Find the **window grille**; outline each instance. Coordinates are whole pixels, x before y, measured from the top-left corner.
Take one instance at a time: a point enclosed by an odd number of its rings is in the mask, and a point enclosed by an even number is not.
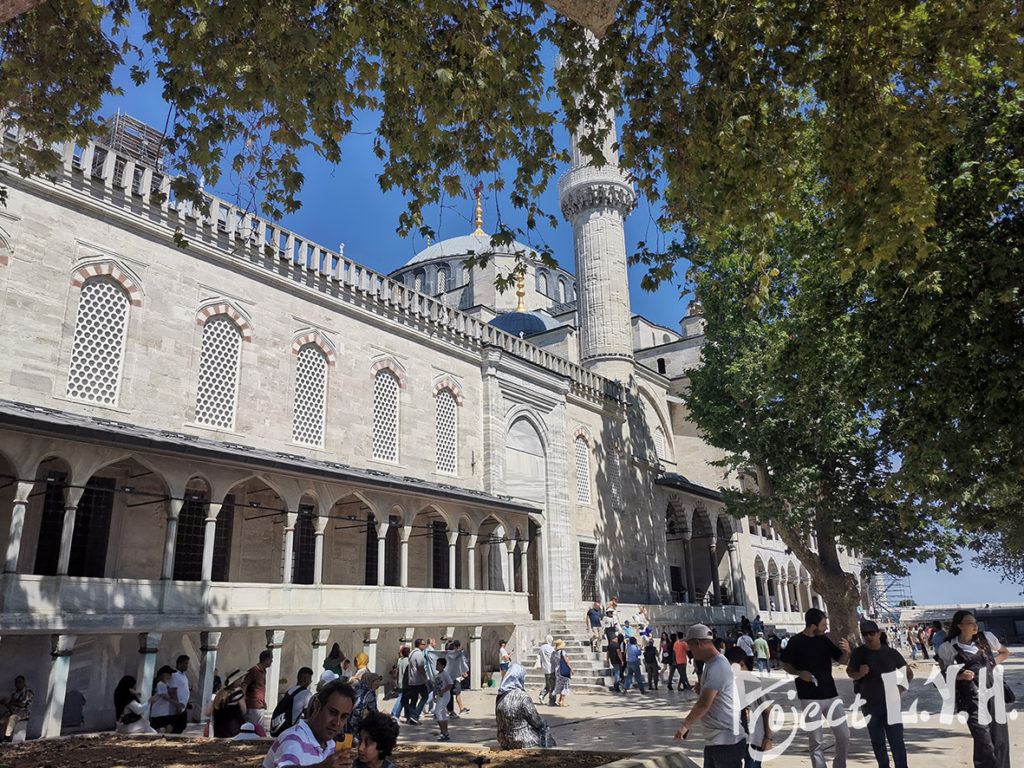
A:
[[[89,480],[77,505],[74,530],[72,537],[68,570],[68,576],[99,578],[104,577],[110,525],[114,500],[115,478],[94,477]]]
[[[547,295],[548,291],[548,278],[546,273],[540,273],[538,282],[539,292],[542,294]]]
[[[173,579],[184,581],[200,581],[202,577],[202,563],[205,544],[205,532],[209,501],[208,494],[204,491],[191,490],[186,492],[186,498],[179,513],[176,535]],[[225,499],[217,516],[215,527],[211,580],[221,582],[228,580],[228,565],[233,517],[234,495],[228,494]]]
[[[47,475],[33,573],[37,575],[55,575],[57,570],[63,523],[66,482],[67,477],[65,473],[49,471]]]
[[[377,585],[378,553],[378,539],[376,529],[376,521],[372,516],[366,521],[365,534],[365,554],[364,585],[371,586]]]
[[[385,556],[385,586],[399,586],[400,578],[400,550],[401,546],[400,531],[402,524],[401,518],[393,515],[389,517],[389,527],[386,535]]]
[[[324,439],[327,371],[328,363],[321,350],[314,344],[306,344],[298,352],[296,366],[296,382],[293,427],[293,442],[322,447]]]
[[[437,293],[443,293],[447,291],[448,273],[446,269],[439,269],[437,273]]]
[[[654,442],[656,454],[659,459],[663,459],[665,456],[665,435],[661,425],[655,428],[654,437]]]
[[[203,329],[195,419],[197,423],[225,429],[232,429],[234,424],[238,382],[238,373],[242,340],[240,332],[231,320],[224,316],[215,316],[206,321]]]
[[[432,587],[436,589],[444,589],[449,587],[449,547],[447,537],[447,525],[441,521],[433,521],[432,526]]]
[[[585,439],[581,436],[576,438],[575,443],[577,498],[578,502],[588,504],[591,502],[591,490],[589,460],[589,447]]]
[[[559,295],[559,300],[562,304],[566,302],[566,285],[564,281],[559,281],[558,285]]]
[[[617,449],[613,448],[609,452],[609,479],[611,487],[611,492],[613,509],[617,511],[621,508],[622,493],[621,490],[621,454]]]
[[[373,458],[381,460],[394,462],[398,461],[399,395],[399,384],[397,379],[390,371],[380,370],[375,377],[373,402]]]
[[[129,304],[129,300],[123,289],[113,281],[105,278],[93,278],[86,281],[81,290],[68,376],[67,395],[73,398],[106,405],[116,405],[123,362]]]
[[[579,542],[579,551],[582,598],[584,602],[597,602],[596,573],[597,569],[596,556],[596,543]]]
[[[448,389],[442,389],[437,393],[436,400],[436,469],[438,473],[457,474],[457,402],[453,393]]]

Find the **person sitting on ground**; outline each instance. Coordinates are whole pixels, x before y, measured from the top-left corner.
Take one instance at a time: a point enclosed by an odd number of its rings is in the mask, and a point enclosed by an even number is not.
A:
[[[241,687],[243,677],[240,669],[236,669],[225,678],[223,686],[214,699],[211,712],[212,728],[212,735],[217,738],[232,738],[238,734],[242,726],[246,721],[246,711],[245,694]]]
[[[315,698],[311,715],[285,731],[274,742],[263,761],[262,768],[288,768],[292,766],[323,766],[327,768],[352,768],[351,749],[336,751],[335,737],[343,731],[354,704],[355,694],[351,686],[338,680],[325,685]]]
[[[18,675],[14,681],[15,690],[10,697],[0,700],[0,705],[6,708],[7,712],[0,720],[3,727],[3,741],[10,741],[14,739],[18,723],[28,721],[31,715],[31,707],[33,699],[33,691],[27,687],[24,675]]]
[[[356,670],[351,676],[349,683],[355,686],[369,670],[369,656],[365,653],[356,654],[355,661]]]
[[[156,733],[146,717],[146,706],[142,704],[135,689],[136,679],[129,674],[121,678],[113,693],[114,709],[117,720],[115,732],[119,734],[151,734]]]
[[[378,711],[377,698],[379,689],[383,683],[383,676],[372,672],[368,672],[363,675],[359,684],[353,686],[356,696],[344,732],[358,736],[362,720],[368,713]]]
[[[385,714],[378,712],[371,712],[363,718],[360,728],[356,762],[353,768],[398,768],[388,759],[396,747],[399,733],[399,725]]]
[[[233,737],[231,741],[242,741],[257,740],[262,738],[256,731],[256,725],[252,723],[244,722],[241,727],[238,734]]]
[[[514,749],[535,748],[541,746],[541,733],[545,725],[529,695],[525,692],[525,669],[519,663],[512,663],[498,691],[495,711],[497,730],[497,740],[502,749],[510,750]]]
[[[170,691],[169,684],[175,670],[168,665],[160,667],[156,674],[156,685],[155,692],[150,700],[150,721],[152,728],[159,732],[169,732],[173,727],[178,703],[177,699]]]

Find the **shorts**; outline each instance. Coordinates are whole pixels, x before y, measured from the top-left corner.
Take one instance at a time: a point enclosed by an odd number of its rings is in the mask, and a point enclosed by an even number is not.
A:
[[[453,683],[453,687],[450,693],[452,697],[460,695],[462,690],[461,678],[457,678]]]
[[[510,663],[506,662],[504,663],[500,663],[499,665],[499,669],[501,672],[505,672],[509,669],[510,665]]]
[[[449,714],[447,710],[448,704],[451,698],[451,690],[440,697],[435,696],[434,709],[434,719],[438,722],[446,722]]]

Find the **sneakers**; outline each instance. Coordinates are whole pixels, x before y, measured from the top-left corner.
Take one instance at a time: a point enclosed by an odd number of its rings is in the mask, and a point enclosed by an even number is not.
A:
[[[470,712],[470,709],[467,707],[465,707],[460,710],[460,714],[465,714]]]
[[[421,723],[420,719],[414,718],[406,718],[405,722],[408,724],[413,725],[420,725]]]
[[[450,740],[450,735],[446,733],[445,733],[438,735],[437,741],[440,742],[449,742]]]

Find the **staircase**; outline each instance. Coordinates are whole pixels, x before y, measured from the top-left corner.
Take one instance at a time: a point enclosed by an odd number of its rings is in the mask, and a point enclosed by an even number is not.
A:
[[[573,668],[571,687],[575,690],[604,690],[611,687],[614,675],[607,663],[604,649],[604,640],[602,636],[602,650],[596,653],[591,650],[590,633],[581,630],[573,631],[565,627],[552,631],[553,643],[560,639],[564,641],[566,658]],[[539,650],[535,648],[530,651],[531,655],[529,665],[526,670],[526,690],[534,697],[545,687],[544,674],[539,666],[533,666]]]

